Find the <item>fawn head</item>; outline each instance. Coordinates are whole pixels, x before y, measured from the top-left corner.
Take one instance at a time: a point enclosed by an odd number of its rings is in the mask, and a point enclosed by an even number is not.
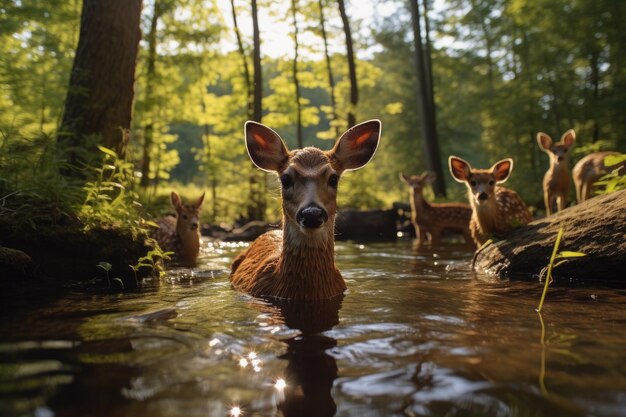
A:
[[[552,137],[540,131],[537,135],[537,142],[542,151],[546,152],[550,159],[551,166],[557,166],[564,161],[567,161],[568,157],[568,152],[574,142],[576,136],[574,130],[570,129],[563,134],[559,142],[553,143]]]
[[[434,182],[436,178],[436,173],[428,171],[423,173],[420,175],[406,175],[402,173],[400,175],[400,179],[410,187],[412,188],[414,192],[421,193],[424,187]]]
[[[337,189],[340,177],[344,171],[359,169],[368,163],[377,149],[381,130],[381,123],[377,120],[371,120],[355,126],[345,132],[337,141],[331,151],[324,151],[311,147],[289,151],[280,136],[273,130],[259,123],[248,121],[245,125],[245,135],[248,154],[256,166],[263,170],[278,173],[281,184],[284,226],[295,225],[304,235],[313,235],[322,230],[333,227],[336,210]]]
[[[462,159],[455,156],[449,156],[449,169],[454,179],[459,182],[466,184],[471,196],[471,202],[479,206],[494,198],[496,185],[505,182],[509,177],[513,167],[513,160],[509,158],[500,161],[495,164],[489,169],[473,169],[469,163]]]
[[[171,202],[177,213],[177,232],[182,235],[189,233],[197,234],[199,229],[199,210],[203,202],[204,196],[204,192],[194,204],[183,204],[183,203],[180,197],[176,192],[172,191],[171,194]]]

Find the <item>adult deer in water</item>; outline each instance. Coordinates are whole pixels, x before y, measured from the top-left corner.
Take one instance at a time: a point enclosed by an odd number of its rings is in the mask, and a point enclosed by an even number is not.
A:
[[[421,245],[425,244],[428,239],[427,235],[430,235],[431,246],[434,248],[440,245],[442,232],[447,229],[455,231],[463,235],[467,244],[472,242],[469,226],[472,210],[470,206],[466,204],[454,203],[430,203],[423,197],[423,188],[427,185],[432,184],[436,177],[434,172],[425,172],[421,175],[410,175],[400,174],[400,179],[410,187],[411,220],[417,235],[417,242]]]
[[[569,169],[569,151],[573,144],[576,136],[574,130],[572,128],[563,134],[559,142],[553,142],[552,138],[545,133],[541,132],[537,133],[537,140],[539,147],[550,157],[550,167],[544,176],[543,183],[544,202],[546,209],[546,215],[552,215],[555,202],[557,206],[557,211],[563,210],[567,205],[571,181]]]
[[[177,214],[176,218],[169,216],[163,217],[157,221],[159,228],[152,234],[164,251],[174,252],[174,258],[182,263],[189,264],[194,264],[198,256],[201,241],[199,227],[199,210],[203,202],[204,197],[204,193],[192,204],[184,204],[177,192],[171,191],[171,202]]]
[[[473,169],[468,162],[455,156],[449,156],[449,169],[454,179],[459,182],[465,183],[468,189],[468,195],[472,211],[472,215],[470,223],[470,231],[474,240],[478,246],[483,245],[491,235],[496,235],[508,232],[516,226],[526,224],[532,220],[532,216],[525,204],[516,192],[496,185],[505,182],[509,177],[513,167],[513,159],[505,159],[498,162],[489,169]]]
[[[282,194],[282,230],[267,232],[255,240],[246,251],[239,255],[232,264],[230,280],[234,288],[258,296],[305,300],[324,300],[342,294],[347,287],[334,262],[334,226],[338,182],[343,172],[363,167],[373,157],[378,145],[381,129],[381,121],[371,120],[355,126],[344,133],[329,152],[310,147],[288,151],[279,134],[264,125],[250,121],[245,124],[245,136],[248,153],[255,165],[263,170],[277,173],[280,179]]]
[[[578,204],[594,196],[594,188],[593,184],[601,178],[616,169],[620,175],[626,175],[626,161],[613,166],[607,166],[604,161],[607,156],[617,156],[622,154],[617,152],[605,151],[603,152],[595,152],[588,155],[581,159],[573,168],[572,172],[576,193]]]

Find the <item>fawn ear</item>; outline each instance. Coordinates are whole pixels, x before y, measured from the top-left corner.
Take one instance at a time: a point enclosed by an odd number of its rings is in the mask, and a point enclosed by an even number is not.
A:
[[[182,206],[182,202],[180,197],[176,192],[172,191],[170,197],[171,203],[174,208],[178,211]]]
[[[409,181],[410,177],[402,173],[400,173],[399,176],[400,180],[405,183],[408,184],[409,184]]]
[[[566,131],[561,138],[561,142],[565,145],[569,147],[571,147],[573,144],[575,140],[576,136],[575,132],[573,129],[569,129],[571,130]]]
[[[428,171],[422,174],[422,178],[426,183],[431,184],[436,180],[436,175],[435,173],[431,171]]]
[[[502,183],[506,181],[509,177],[513,168],[513,161],[511,158],[507,158],[498,162],[492,166],[491,171],[492,174],[495,178],[497,183]]]
[[[330,156],[339,162],[341,171],[348,170],[355,170],[361,168],[370,161],[377,149],[381,132],[381,122],[378,120],[369,120],[353,127],[348,130],[339,138],[334,147],[330,152]]]
[[[247,150],[250,158],[257,167],[266,171],[274,171],[278,172],[284,169],[288,159],[288,152],[286,147],[280,136],[273,130],[259,123],[251,121],[247,121],[244,126],[244,130]]]
[[[545,152],[549,151],[550,148],[552,144],[552,140],[550,136],[540,131],[537,135],[537,141],[540,148]]]
[[[472,169],[469,163],[462,159],[455,156],[449,156],[449,169],[452,176],[456,181],[462,183],[467,181],[469,177],[471,169]]]
[[[203,193],[196,202],[195,205],[196,209],[199,209],[201,206],[203,202],[205,196],[205,192],[203,192]]]

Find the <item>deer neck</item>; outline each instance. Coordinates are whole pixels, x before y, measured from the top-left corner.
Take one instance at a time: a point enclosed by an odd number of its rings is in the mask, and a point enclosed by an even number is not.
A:
[[[548,171],[551,177],[554,177],[569,176],[569,160],[568,158],[564,158],[564,160],[559,163],[553,162],[550,165],[549,171]]]
[[[422,190],[417,191],[411,187],[411,206],[412,212],[416,214],[421,213],[431,208],[431,205],[424,199]]]
[[[198,256],[200,245],[200,238],[198,230],[178,230],[177,235],[181,249],[179,256],[184,259],[194,259]]]
[[[284,218],[283,240],[282,251],[277,270],[277,285],[281,294],[289,294],[293,298],[314,299],[326,299],[342,293],[346,288],[345,283],[334,263],[334,217],[328,220],[326,225],[313,236],[305,236],[301,231],[298,225]]]
[[[488,233],[495,229],[498,221],[499,213],[496,195],[498,190],[496,189],[492,195],[490,195],[486,203],[481,204],[477,204],[471,191],[468,193],[473,211],[473,215],[481,229],[485,232]]]

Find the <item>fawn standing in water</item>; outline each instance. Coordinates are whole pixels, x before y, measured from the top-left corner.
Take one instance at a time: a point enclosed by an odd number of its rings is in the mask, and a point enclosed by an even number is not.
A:
[[[199,210],[203,202],[204,197],[204,193],[192,204],[184,204],[177,192],[171,191],[171,202],[177,213],[176,218],[169,216],[163,217],[157,221],[159,228],[152,234],[164,251],[174,252],[173,258],[178,261],[185,264],[194,264],[199,253],[200,244],[201,240],[199,226]]]
[[[568,197],[571,182],[569,168],[569,151],[573,144],[576,136],[574,130],[570,129],[562,135],[560,141],[555,143],[550,136],[542,132],[537,133],[537,140],[539,147],[550,157],[550,166],[543,179],[543,186],[544,200],[547,217],[553,213],[553,208],[556,202],[558,212],[567,207]]]
[[[467,244],[473,242],[469,228],[469,224],[472,213],[471,207],[467,204],[455,203],[431,203],[427,202],[423,195],[423,187],[434,182],[436,173],[430,172],[425,172],[421,175],[413,175],[409,176],[401,173],[399,178],[410,187],[411,220],[416,232],[416,240],[421,245],[425,244],[428,238],[426,234],[430,235],[431,246],[435,248],[440,245],[442,232],[446,229],[453,230],[463,235]]]
[[[371,120],[352,127],[341,136],[330,152],[311,147],[289,151],[278,134],[264,125],[250,121],[245,124],[245,136],[248,153],[255,165],[263,170],[277,173],[280,179],[282,196],[282,230],[270,231],[257,238],[250,247],[233,261],[230,279],[234,288],[258,296],[305,300],[317,300],[330,299],[343,293],[347,286],[334,262],[334,227],[338,183],[343,172],[361,168],[371,160],[377,148],[382,124],[377,120]]]
[[[449,169],[454,179],[466,185],[468,189],[468,197],[473,211],[470,223],[470,229],[473,239],[479,247],[485,243],[491,235],[506,233],[517,226],[527,224],[532,220],[532,216],[525,204],[516,192],[496,185],[505,182],[509,177],[513,167],[513,159],[505,159],[498,162],[489,169],[473,169],[468,162],[455,156],[449,156]]]

